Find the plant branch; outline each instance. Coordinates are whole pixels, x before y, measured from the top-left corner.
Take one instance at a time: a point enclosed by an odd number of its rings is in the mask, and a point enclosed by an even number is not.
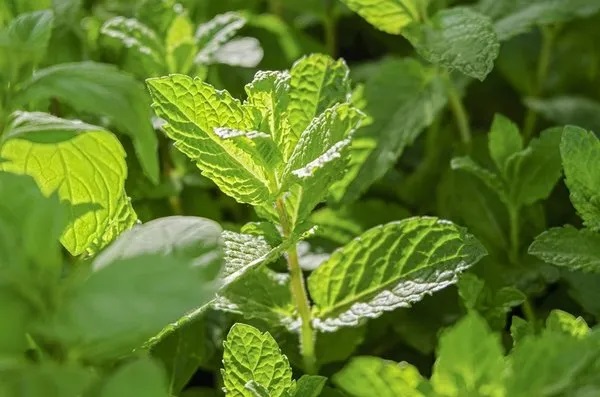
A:
[[[335,14],[335,6],[333,0],[326,0],[325,9],[326,9],[323,24],[325,35],[325,42],[327,51],[330,56],[334,58],[337,56],[337,18]]]
[[[508,208],[509,215],[510,233],[510,248],[509,255],[511,262],[515,265],[517,265],[519,261],[519,237],[520,233],[519,226],[519,209],[513,205],[509,205]]]
[[[532,94],[533,96],[537,96],[541,94],[543,90],[543,85],[547,78],[552,52],[552,48],[554,43],[555,31],[551,28],[546,27],[541,29],[542,35],[542,44],[538,60],[535,83]],[[534,131],[537,121],[537,113],[530,108],[528,108],[525,116],[523,130],[523,134],[526,141],[530,138]]]
[[[275,15],[281,18],[283,17],[283,1],[281,0],[269,0],[269,4],[270,12]]]
[[[300,267],[297,251],[296,244],[294,244],[287,250],[287,255],[288,269],[290,273],[290,286],[293,299],[301,321],[300,338],[300,348],[303,359],[306,372],[310,374],[316,373],[315,340],[311,322],[311,308],[305,286],[303,273]],[[276,203],[277,210],[285,238],[289,238],[292,231],[290,222],[282,199],[278,199]]]
[[[471,133],[468,116],[457,89],[451,79],[447,75],[447,87],[449,104],[452,111],[460,134],[461,140],[467,152],[470,152],[472,138]]]

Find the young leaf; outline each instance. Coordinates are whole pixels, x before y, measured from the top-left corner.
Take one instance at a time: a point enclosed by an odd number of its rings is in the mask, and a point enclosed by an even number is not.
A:
[[[298,139],[314,118],[318,116],[328,108],[337,103],[348,101],[350,94],[349,70],[345,62],[341,59],[336,61],[326,55],[314,54],[302,58],[294,63],[290,72],[290,97],[288,111],[288,115],[292,133],[290,140],[294,137]]]
[[[526,98],[524,102],[526,106],[539,114],[546,119],[553,122],[558,125],[577,125],[583,128],[594,131],[600,131],[600,103],[589,98],[574,96],[557,96],[546,99],[536,98]]]
[[[571,202],[583,220],[585,225],[595,231],[600,231],[600,140],[592,133],[576,127],[567,126],[564,130],[560,149],[566,180],[570,193]]]
[[[189,312],[205,304],[213,298],[217,285],[214,279],[214,274],[192,265],[189,260],[155,255],[145,255],[116,261],[95,271],[82,283],[73,287],[63,298],[62,304],[53,318],[52,327],[47,331],[89,361],[99,362],[126,354],[159,332],[164,327],[174,322]]]
[[[270,396],[276,397],[285,396],[287,392],[295,386],[292,376],[292,372],[287,357],[282,354],[276,342],[268,332],[262,333],[255,328],[248,325],[238,323],[232,327],[224,344],[223,367],[222,372],[226,395],[250,397],[256,395],[246,388],[247,384],[252,381],[266,390]]]
[[[401,307],[408,307],[425,296],[455,283],[458,274],[473,265],[487,253],[475,238],[450,222],[430,217],[420,217],[390,223],[371,229],[336,251],[308,278],[308,286],[315,304],[314,326],[324,331],[331,331],[340,327],[357,325],[362,319],[378,317],[385,312]]]
[[[106,382],[103,386],[99,395],[101,397],[130,397],[134,395],[138,395],[146,397],[168,397],[167,384],[163,370],[155,361],[145,358],[141,358],[131,362],[127,363],[118,368]]]
[[[13,132],[8,132],[8,140],[4,142],[0,148],[0,155],[8,161],[1,163],[0,168],[11,172],[30,175],[35,179],[43,193],[48,195],[56,190],[60,198],[70,201],[72,207],[69,219],[70,223],[60,240],[73,255],[78,255],[88,250],[95,250],[102,247],[114,234],[127,229],[132,226],[137,218],[124,194],[124,186],[126,175],[125,153],[118,140],[110,133],[100,128],[75,121],[66,120],[42,113],[17,113],[11,126]],[[102,207],[92,212],[82,215],[75,206],[83,204],[96,204]],[[103,183],[97,183],[98,177]]]
[[[445,89],[442,80],[434,69],[426,67],[414,59],[407,58],[403,59],[389,59],[381,62],[365,83],[364,93],[367,104],[364,112],[372,118],[373,122],[361,127],[356,133],[351,147],[352,155],[348,171],[341,182],[334,187],[334,200],[346,203],[354,201],[373,183],[382,177],[396,161],[406,146],[411,145],[424,128],[431,124],[438,113],[446,103]]]
[[[420,375],[418,369],[407,363],[396,363],[376,357],[363,356],[354,358],[339,372],[333,376],[333,382],[346,392],[353,397],[371,397],[375,395],[386,397],[393,397],[397,396],[408,397],[426,397],[430,395],[421,389],[426,389],[427,381]]]
[[[375,27],[385,32],[393,34],[400,34],[406,26],[420,19],[419,11],[421,7],[426,5],[425,0],[342,0],[351,10],[357,13]]]
[[[508,202],[508,198],[506,196],[504,184],[500,178],[494,173],[479,165],[469,157],[460,157],[452,159],[451,164],[451,168],[454,170],[462,170],[467,172],[476,177],[495,193],[497,194],[500,199],[506,203]]]
[[[294,397],[317,397],[321,396],[321,392],[327,380],[327,378],[321,376],[311,375],[304,375],[297,381],[296,390]]]
[[[588,272],[600,272],[600,234],[587,229],[578,230],[570,226],[559,228],[554,228],[544,232],[536,238],[529,248],[529,253],[539,258],[548,263],[565,268],[572,271],[577,270]]]
[[[432,19],[430,23],[410,25],[405,34],[420,55],[427,60],[435,64],[440,64],[451,69],[456,69],[469,76],[483,81],[493,68],[494,62],[498,55],[500,46],[492,22],[489,18],[466,7],[456,7],[438,12]]]
[[[444,396],[460,397],[469,395],[486,396],[490,397],[503,395],[502,375],[505,368],[503,352],[498,336],[492,333],[483,319],[474,314],[469,314],[440,337],[437,353],[437,359],[434,365],[431,382],[436,392]],[[478,341],[474,345],[473,341]]]
[[[546,321],[546,326],[547,330],[559,332],[563,332],[566,334],[579,338],[585,338],[590,332],[590,328],[582,317],[576,317],[566,312],[559,310],[553,310],[548,317]]]
[[[269,201],[274,191],[273,170],[264,161],[257,143],[250,137],[244,135],[248,132],[254,131],[256,127],[253,114],[253,109],[240,103],[226,92],[218,91],[207,83],[181,75],[172,75],[167,77],[147,79],[147,84],[154,100],[154,107],[158,115],[166,120],[167,124],[163,127],[169,136],[176,141],[176,146],[196,163],[205,175],[216,183],[222,191],[241,202],[259,206]],[[232,139],[225,138],[232,135]]]
[[[514,123],[507,118],[499,114],[496,114],[493,121],[489,135],[489,141],[488,145],[490,154],[498,169],[503,175],[505,172],[507,162],[510,157],[523,149],[523,141],[518,128]]]
[[[242,16],[237,13],[231,12],[218,15],[211,20],[199,26],[195,34],[196,44],[200,50],[197,54],[194,61],[197,63],[208,64],[213,62],[215,53],[220,49],[222,45],[228,41],[245,25],[246,21]]]
[[[159,167],[157,153],[158,141],[151,123],[151,115],[149,111],[149,100],[141,84],[131,76],[117,70],[115,66],[91,62],[81,62],[60,64],[36,71],[32,78],[23,83],[11,104],[17,107],[26,105],[31,102],[55,98],[69,105],[78,111],[95,114],[108,117],[117,128],[131,137],[138,157],[147,176],[154,182],[158,182],[159,174]]]

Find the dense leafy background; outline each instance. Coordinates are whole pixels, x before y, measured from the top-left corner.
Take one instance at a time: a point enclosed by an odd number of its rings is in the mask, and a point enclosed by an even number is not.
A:
[[[600,5],[597,0],[137,0],[7,0],[0,2],[0,373],[0,396],[220,396],[225,388],[231,396],[600,396],[598,319],[600,291]],[[298,311],[291,283],[305,278],[313,312]],[[297,336],[305,315],[315,333],[312,342]],[[303,273],[285,272],[292,250]],[[283,216],[268,204],[276,198],[285,207]],[[307,344],[313,344],[313,363],[306,360]],[[192,109],[195,95],[208,105]],[[257,128],[269,135],[246,135]],[[254,75],[258,70],[285,71]]]

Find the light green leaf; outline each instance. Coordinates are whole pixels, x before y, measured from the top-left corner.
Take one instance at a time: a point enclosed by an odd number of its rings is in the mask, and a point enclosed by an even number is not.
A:
[[[62,305],[57,311],[48,330],[56,338],[85,359],[97,362],[118,357],[127,354],[161,331],[164,327],[203,305],[213,298],[219,282],[214,279],[214,273],[180,258],[154,255],[145,255],[116,261],[95,271],[82,283],[71,288],[62,299]]]
[[[296,393],[295,391],[294,397],[319,397],[324,386],[327,380],[327,378],[321,376],[311,375],[303,375],[297,382]]]
[[[221,228],[216,222],[203,218],[188,216],[173,216],[156,219],[136,227],[122,234],[117,240],[98,255],[94,261],[94,268],[99,269],[121,259],[125,259],[147,254],[153,254],[188,259],[198,266],[216,269],[215,274],[220,270],[223,259],[223,253],[221,247]]]
[[[250,391],[251,395],[255,397],[271,397],[271,396],[269,392],[266,388],[255,381],[251,380],[245,384],[245,389],[249,391]]]
[[[70,223],[60,240],[73,255],[79,255],[87,251],[94,251],[104,245],[119,232],[131,227],[135,221],[136,217],[125,195],[124,186],[126,175],[125,153],[118,140],[110,133],[100,128],[81,123],[39,113],[17,113],[11,126],[17,133],[8,133],[9,139],[3,143],[0,149],[0,156],[9,161],[1,163],[0,168],[11,172],[30,175],[35,179],[43,193],[48,195],[56,190],[61,199],[68,200],[72,206],[69,218]],[[102,208],[83,215],[76,207],[80,204],[96,204]],[[39,121],[42,129],[38,132],[35,127]]]
[[[78,63],[65,63],[38,70],[32,78],[19,87],[19,94],[13,98],[13,106],[25,106],[31,102],[55,98],[67,104],[80,112],[89,113],[105,116],[121,131],[131,137],[138,157],[147,176],[154,182],[159,182],[159,168],[157,151],[158,141],[151,123],[150,102],[142,84],[137,81],[131,76],[120,71],[115,66],[91,62],[80,62]]]
[[[558,161],[559,155],[559,146],[563,129],[555,128],[543,131],[539,138],[533,139],[525,150],[515,154],[508,159],[506,166],[506,179],[509,184],[509,200],[518,205],[529,205],[548,197],[561,175],[561,167]]]
[[[564,130],[560,149],[567,187],[569,188],[571,201],[586,226],[596,231],[600,231],[600,142],[594,134],[577,127],[567,126]]]
[[[456,69],[465,74],[483,81],[493,68],[494,62],[498,55],[500,46],[492,22],[489,18],[466,7],[456,7],[439,11],[428,23],[410,26],[405,35],[414,46],[418,54],[430,62],[442,65],[451,69]]]
[[[497,397],[504,396],[502,381],[502,377],[505,366],[502,348],[499,337],[491,332],[484,320],[474,314],[469,314],[440,337],[437,353],[437,359],[434,365],[431,381],[434,388],[440,395],[446,396],[459,397],[471,395]]]
[[[173,19],[166,34],[165,43],[168,59],[169,71],[172,72],[186,73],[193,64],[195,54],[197,49],[193,33],[193,26],[186,14],[181,14]]]
[[[526,98],[524,102],[527,107],[540,114],[542,117],[559,125],[576,125],[589,130],[596,131],[600,131],[600,104],[596,101],[584,97],[570,96],[556,96],[549,98]]]
[[[4,367],[1,375],[0,392],[2,396],[39,397],[80,397],[92,387],[98,378],[90,369],[70,363],[59,363],[48,361],[34,365],[31,363],[25,363],[21,362],[17,368],[8,368]]]
[[[287,139],[295,142],[309,125],[313,119],[330,107],[337,103],[347,102],[350,97],[350,89],[349,70],[345,62],[341,59],[336,61],[328,56],[320,54],[314,54],[304,57],[295,62],[290,71],[290,96],[288,110],[288,115],[292,133]]]
[[[181,75],[172,75],[167,77],[147,79],[147,83],[154,100],[154,107],[158,115],[167,121],[164,129],[169,137],[175,140],[177,148],[193,160],[207,177],[213,180],[222,191],[241,202],[259,206],[267,202],[275,191],[273,170],[264,162],[259,145],[244,133],[255,131],[255,109],[242,104],[224,91],[218,91],[213,87],[197,79]]]
[[[333,381],[350,396],[355,397],[370,397],[374,396],[389,397],[425,397],[428,395],[420,390],[427,381],[420,375],[418,369],[406,362],[396,363],[376,357],[363,356],[353,358],[341,371],[334,375]]]
[[[253,37],[241,37],[239,38],[235,38],[222,45],[214,55],[214,62],[220,64],[250,68],[253,68],[257,66],[263,58],[264,52],[259,40]]]
[[[248,272],[241,278],[224,289],[213,303],[213,307],[218,310],[236,313],[248,319],[254,318],[265,322],[272,327],[285,327],[292,331],[296,329],[298,320],[294,304],[292,300],[289,279],[289,275],[277,273],[269,269],[263,267]]]
[[[217,15],[211,20],[199,26],[195,34],[197,46],[200,49],[196,56],[194,62],[202,64],[209,64],[214,62],[214,54],[228,41],[246,24],[246,20],[240,14],[233,12],[228,13]]]
[[[371,74],[365,85],[364,94],[367,104],[364,112],[372,118],[373,122],[360,128],[357,132],[351,146],[352,156],[348,170],[342,181],[334,187],[333,197],[335,201],[351,202],[357,199],[370,185],[383,176],[396,161],[406,146],[412,144],[426,126],[430,125],[446,102],[445,88],[441,79],[434,69],[425,67],[414,59],[391,59],[381,62]]]
[[[455,283],[459,273],[470,267],[486,254],[485,248],[472,236],[450,222],[431,217],[408,219],[379,226],[369,230],[332,254],[330,258],[312,273],[308,280],[308,287],[315,305],[314,326],[324,331],[331,331],[340,327],[357,325],[362,319],[378,317],[385,312],[401,307],[408,307],[426,296]]]
[[[554,228],[544,232],[536,238],[529,248],[529,253],[547,262],[557,266],[564,267],[569,270],[579,270],[589,272],[600,272],[600,234],[587,229],[578,230],[570,226],[559,228]]]
[[[342,0],[350,9],[357,13],[375,27],[385,32],[393,34],[400,34],[406,26],[420,19],[420,7],[426,6],[426,1],[422,0]]]
[[[168,397],[167,384],[163,370],[155,361],[145,358],[141,358],[134,361],[126,363],[118,368],[106,382],[103,386],[99,395],[101,397],[129,397],[133,396],[156,397]]]
[[[594,1],[584,0],[528,0],[526,1],[512,1],[513,7],[507,7],[496,16],[497,20],[495,24],[495,29],[498,35],[499,39],[503,41],[520,34],[525,33],[531,29],[536,25],[547,25],[561,22],[565,22],[577,18],[584,18],[592,15],[600,10],[600,4]]]
[[[497,168],[503,175],[505,171],[507,160],[514,154],[522,150],[523,148],[523,141],[518,128],[511,120],[499,114],[496,114],[493,121],[489,135],[488,147],[491,156],[496,165]]]
[[[118,42],[127,48],[135,50],[135,56],[141,58],[141,61],[149,75],[154,75],[164,70],[166,52],[164,45],[153,30],[136,19],[119,16],[108,20],[101,26],[100,33],[109,38]]]
[[[275,397],[285,396],[287,391],[294,387],[295,383],[292,378],[292,372],[287,357],[282,354],[276,342],[268,332],[262,333],[255,328],[248,325],[238,323],[232,327],[224,343],[223,368],[222,373],[225,389],[225,393],[229,396],[235,396],[254,397],[252,393],[245,387],[248,382],[253,381],[260,385],[268,391],[270,396]]]
[[[551,312],[546,321],[546,328],[549,330],[559,332],[563,332],[569,335],[579,338],[584,338],[590,333],[590,329],[585,320],[581,317],[576,317],[569,313],[556,309]]]

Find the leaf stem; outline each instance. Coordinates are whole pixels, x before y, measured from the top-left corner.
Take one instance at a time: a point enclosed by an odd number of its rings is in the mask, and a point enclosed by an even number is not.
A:
[[[316,373],[315,341],[314,334],[311,323],[311,309],[304,281],[304,277],[299,262],[297,251],[296,244],[292,244],[287,253],[288,269],[290,273],[290,286],[293,299],[301,321],[300,338],[300,348],[304,363],[305,370],[308,374],[312,374]],[[292,231],[289,219],[282,199],[276,200],[276,207],[285,238],[289,238]]]
[[[532,96],[537,96],[541,94],[545,80],[547,79],[554,41],[556,35],[554,29],[547,27],[541,28],[542,38],[542,44],[539,55],[535,83],[535,85],[533,89]],[[537,121],[537,113],[530,108],[528,108],[524,120],[523,133],[525,140],[528,141],[535,129]]]
[[[509,215],[510,233],[510,248],[509,257],[511,262],[516,266],[519,262],[519,237],[520,233],[519,226],[519,208],[511,204],[508,208]]]
[[[282,0],[270,0],[269,4],[271,13],[281,18],[283,17],[283,4]]]
[[[323,24],[325,35],[325,42],[327,51],[330,56],[334,58],[337,56],[337,31],[336,27],[337,23],[337,18],[334,12],[334,4],[332,0],[326,0],[326,10],[324,19]]]
[[[447,76],[447,87],[449,104],[454,116],[460,134],[461,140],[467,152],[470,152],[472,138],[471,133],[468,116],[457,89],[455,85],[451,80],[449,76]]]

